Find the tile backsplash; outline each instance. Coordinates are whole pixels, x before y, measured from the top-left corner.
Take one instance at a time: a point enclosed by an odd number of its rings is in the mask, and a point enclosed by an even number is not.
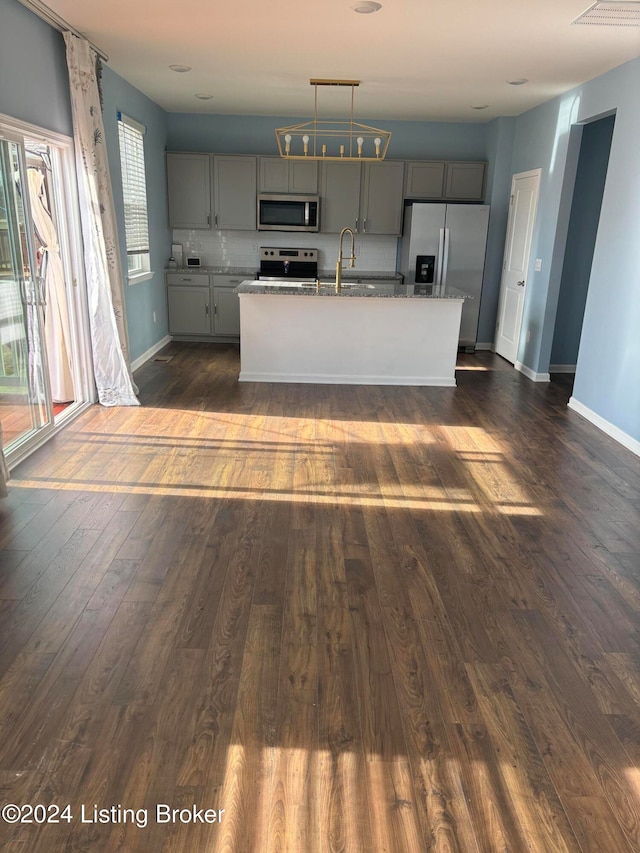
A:
[[[191,255],[199,256],[203,265],[210,266],[259,268],[259,248],[264,246],[318,249],[319,268],[325,270],[335,268],[338,250],[338,235],[319,234],[315,233],[182,230],[176,229],[173,233],[173,243],[182,244],[185,259]],[[398,238],[390,236],[356,235],[356,268],[365,271],[395,271]],[[348,249],[349,243],[346,235],[344,246]]]

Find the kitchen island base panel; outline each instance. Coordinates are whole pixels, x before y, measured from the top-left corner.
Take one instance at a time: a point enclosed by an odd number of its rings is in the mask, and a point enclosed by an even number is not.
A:
[[[282,294],[240,293],[241,335],[241,362],[240,381],[328,384],[360,384],[434,386],[455,387],[455,368],[463,299],[377,298],[340,297]]]

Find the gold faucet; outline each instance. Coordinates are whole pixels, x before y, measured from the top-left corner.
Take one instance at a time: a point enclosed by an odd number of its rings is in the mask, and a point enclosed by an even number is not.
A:
[[[348,227],[344,227],[341,232],[339,239],[339,247],[338,258],[336,268],[336,274],[335,285],[336,293],[340,292],[342,279],[343,249],[343,238],[346,232],[350,233],[351,237],[351,255],[347,258],[350,262],[349,267],[354,269],[355,265],[355,238],[353,230]]]

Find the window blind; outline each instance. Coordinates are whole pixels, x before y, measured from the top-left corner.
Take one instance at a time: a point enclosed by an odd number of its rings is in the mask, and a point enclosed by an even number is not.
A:
[[[149,252],[149,243],[146,184],[144,154],[144,127],[121,113],[118,113],[118,125],[123,191],[127,255],[137,255]]]

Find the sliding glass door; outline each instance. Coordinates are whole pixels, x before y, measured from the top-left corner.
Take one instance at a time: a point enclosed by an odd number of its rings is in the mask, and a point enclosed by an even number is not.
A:
[[[26,191],[28,182],[24,148],[21,142],[9,140],[6,136],[0,140],[0,419],[2,423],[5,448],[19,445],[53,423],[53,413],[46,372],[46,353],[43,346],[43,294],[42,280],[37,274],[37,260],[29,213],[30,207]]]
[[[0,116],[0,422],[2,426],[4,450],[10,463],[16,463],[51,434],[54,429],[94,399],[84,280],[71,140]]]

